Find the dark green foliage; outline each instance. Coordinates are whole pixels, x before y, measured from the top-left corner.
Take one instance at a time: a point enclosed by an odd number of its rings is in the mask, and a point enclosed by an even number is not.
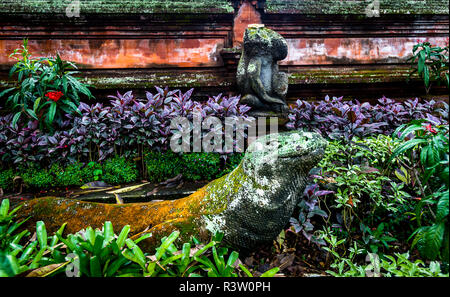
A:
[[[16,170],[10,169],[0,171],[0,187],[4,190],[11,190],[13,185],[13,179],[16,175],[22,177],[25,187],[33,189],[47,189],[53,187],[61,187],[80,186],[86,183],[94,181],[102,180],[110,184],[117,184],[130,183],[135,181],[142,177],[139,172],[136,163],[131,159],[116,156],[115,158],[106,160],[103,164],[92,162],[85,164],[78,162],[64,166],[57,163],[51,165],[49,169],[41,168],[33,164],[27,167],[21,166]],[[148,175],[148,181],[158,183],[182,174],[184,179],[189,181],[204,180],[212,180],[226,174],[234,169],[239,163],[244,154],[232,154],[228,155],[223,165],[219,154],[215,153],[196,153],[178,154],[171,151],[164,152],[150,151],[145,154],[144,163],[147,169]]]
[[[102,166],[101,164],[94,162],[89,162],[87,165],[82,168],[81,175],[84,183],[92,181],[96,181],[100,179],[101,179],[103,173]]]
[[[171,151],[166,152],[148,152],[145,157],[145,162],[148,173],[148,179],[152,182],[160,182],[176,176],[179,174],[183,174],[183,178],[188,181],[207,180],[212,180],[230,172],[238,165],[244,154],[239,154],[237,153],[228,155],[224,165],[222,162],[219,153],[191,153],[177,154]]]
[[[412,247],[417,246],[418,249],[422,256],[432,260],[440,258],[448,262],[448,234],[449,230],[448,226],[449,192],[449,144],[448,125],[432,124],[425,120],[412,121],[409,125],[404,125],[398,128],[395,133],[403,142],[393,153],[391,159],[396,159],[402,168],[407,168],[411,175],[418,177],[419,186],[422,197],[415,210],[416,219],[418,227],[411,237],[415,235]],[[409,156],[411,161],[407,164],[399,160],[398,156]]]
[[[427,93],[428,93],[433,82],[437,83],[439,86],[442,82],[449,88],[449,46],[442,48],[438,46],[433,46],[428,42],[423,42],[415,45],[412,50],[413,56],[407,60],[411,62],[412,71],[411,75],[417,72],[419,76],[424,82]]]
[[[227,155],[225,161],[224,169],[222,173],[221,172],[222,175],[227,174],[236,168],[239,164],[244,156],[244,153],[232,153],[234,154]]]
[[[44,169],[40,169],[36,167],[31,167],[24,171],[20,171],[17,175],[21,176],[26,187],[36,189],[45,189],[54,186],[55,181],[53,176],[48,170]]]
[[[188,180],[212,180],[220,176],[221,171],[220,164],[220,155],[216,153],[186,153],[182,155],[182,160],[184,168],[183,171],[183,176]]]
[[[6,170],[0,171],[0,188],[2,188],[4,190],[11,190],[13,186],[13,179],[15,175],[12,169],[8,169]]]
[[[106,183],[113,184],[128,183],[136,181],[138,179],[139,173],[134,162],[130,160],[125,159],[125,157],[116,157],[106,161],[103,165],[103,179]]]
[[[17,85],[0,93],[0,97],[11,92],[10,96],[6,99],[6,105],[14,114],[11,125],[15,127],[20,117],[26,122],[31,119],[39,121],[42,128],[46,127],[50,128],[54,121],[60,123],[64,120],[65,114],[79,113],[78,106],[80,99],[80,95],[83,94],[89,98],[93,97],[91,93],[85,84],[79,82],[79,79],[73,76],[76,72],[77,67],[73,63],[62,60],[58,54],[54,57],[32,57],[28,49],[28,42],[25,38],[22,48],[17,49],[9,56],[16,59],[17,63],[13,65],[10,71],[10,76],[17,75]],[[55,97],[51,94],[59,94]]]
[[[84,181],[82,175],[83,171],[81,169],[83,164],[77,163],[66,166],[68,167],[63,168],[58,164],[53,164],[49,170],[53,176],[54,180],[53,186],[63,186],[61,187],[69,186],[82,185]]]
[[[163,152],[151,151],[145,154],[145,163],[147,168],[148,176],[148,180],[151,182],[161,182],[176,176],[182,172],[183,168],[182,160],[179,154],[177,154],[171,151]]]

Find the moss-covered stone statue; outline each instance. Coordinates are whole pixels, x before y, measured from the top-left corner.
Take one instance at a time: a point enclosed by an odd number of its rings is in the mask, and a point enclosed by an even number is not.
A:
[[[239,166],[229,174],[211,182],[188,197],[169,201],[123,204],[107,204],[77,201],[72,199],[63,199],[52,197],[40,198],[25,202],[18,216],[22,218],[32,217],[27,222],[27,228],[32,229],[36,221],[43,220],[50,232],[56,231],[64,222],[68,222],[65,232],[74,233],[88,226],[99,229],[105,221],[111,221],[115,230],[120,230],[126,225],[131,225],[131,234],[138,236],[149,232],[153,235],[144,242],[142,247],[150,251],[157,246],[163,236],[167,236],[174,230],[179,230],[185,240],[193,235],[203,240],[207,240],[209,236],[217,231],[223,232],[225,241],[236,247],[250,249],[264,242],[273,240],[286,225],[305,186],[309,171],[317,164],[322,157],[327,143],[319,134],[307,132],[293,131],[274,135],[276,142],[271,142],[272,146],[270,150],[257,151],[256,148],[266,144],[270,135],[259,138],[251,144]]]
[[[237,74],[237,83],[242,95],[241,103],[253,107],[252,111],[265,111],[284,112],[288,109],[285,100],[288,87],[288,78],[287,74],[283,72],[279,72],[277,61],[283,60],[287,55],[288,49],[286,41],[281,35],[274,31],[266,28],[262,25],[249,25],[244,34],[243,43],[243,51],[238,65]]]

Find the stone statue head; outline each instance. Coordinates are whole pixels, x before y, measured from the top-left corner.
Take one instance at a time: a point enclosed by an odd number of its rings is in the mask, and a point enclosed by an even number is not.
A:
[[[247,50],[249,55],[255,56],[266,55],[270,55],[276,61],[282,60],[287,57],[288,50],[287,43],[285,39],[278,33],[270,29],[266,28],[262,26],[250,26],[245,31],[243,40],[244,44],[244,49]]]

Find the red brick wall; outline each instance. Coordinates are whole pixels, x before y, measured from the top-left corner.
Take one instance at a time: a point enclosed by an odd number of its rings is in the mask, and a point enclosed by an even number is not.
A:
[[[239,47],[247,24],[262,23],[283,35],[288,40],[289,50],[288,57],[280,63],[283,70],[291,74],[288,98],[293,99],[302,96],[319,98],[326,93],[333,95],[355,95],[379,97],[383,95],[405,97],[424,93],[420,83],[406,84],[409,66],[404,63],[415,43],[427,41],[440,46],[448,45],[448,15],[383,15],[378,18],[367,18],[351,15],[309,15],[305,12],[287,13],[266,13],[261,1],[235,1],[235,13],[187,14],[117,14],[83,15],[77,19],[69,19],[63,15],[16,14],[0,13],[0,88],[8,85],[7,71],[14,61],[7,56],[19,46],[23,37],[29,38],[30,49],[34,55],[53,55],[58,51],[64,59],[73,61],[80,65],[83,76],[105,93],[110,93],[115,89],[142,89],[157,85],[166,85],[183,88],[196,87],[200,93],[237,92],[235,84],[235,70],[239,56]],[[434,91],[441,95],[448,92],[441,88]]]

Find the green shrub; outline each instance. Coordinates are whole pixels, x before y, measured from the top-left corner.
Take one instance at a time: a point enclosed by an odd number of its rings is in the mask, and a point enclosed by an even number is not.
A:
[[[182,169],[184,174],[182,159],[180,155],[175,153],[171,151],[164,152],[150,151],[145,154],[145,163],[147,168],[148,176],[148,180],[151,182],[161,182],[173,177],[174,177],[182,172]]]
[[[412,120],[409,124],[400,126],[394,133],[399,139],[403,141],[392,154],[391,159],[395,159],[402,170],[413,173],[408,175],[416,177],[422,197],[415,210],[415,219],[419,226],[413,234],[415,236],[412,247],[416,246],[423,257],[432,260],[439,258],[447,262],[449,257],[449,230],[448,225],[449,203],[449,140],[448,136],[449,130],[448,125],[435,125],[426,120]],[[397,158],[400,156],[411,156],[408,164]],[[410,134],[414,134],[412,139]]]
[[[98,163],[94,162],[89,162],[88,164],[81,169],[81,174],[82,178],[85,183],[87,182],[96,181],[102,179],[103,172],[102,165]]]
[[[139,173],[136,167],[136,165],[132,160],[128,160],[123,157],[116,157],[106,161],[103,166],[103,180],[108,183],[113,184],[127,183],[135,181],[138,179]]]
[[[81,167],[82,169],[82,164],[78,163],[74,163],[76,164],[71,164],[64,168],[57,164],[53,164],[49,170],[54,177],[55,181],[53,186],[60,186],[65,187],[69,186],[82,185],[84,181],[82,175]]]
[[[221,171],[220,160],[220,155],[216,153],[188,153],[182,155],[182,159],[184,167],[183,174],[185,179],[194,181],[199,180],[211,180],[216,178],[220,175]]]
[[[24,185],[29,188],[42,189],[49,188],[53,186],[55,182],[54,178],[48,170],[35,167],[31,167],[23,171],[21,171],[19,175],[23,178]]]
[[[434,46],[427,42],[415,44],[412,51],[414,55],[407,60],[411,63],[411,71],[410,76],[416,73],[424,82],[424,83],[427,94],[431,87],[432,83],[436,82],[437,85],[444,84],[448,87],[450,87],[449,74],[449,46],[444,47]]]
[[[44,126],[50,127],[54,121],[58,122],[62,122],[66,113],[79,113],[78,108],[80,97],[83,94],[89,98],[93,97],[87,85],[80,82],[79,78],[72,76],[77,68],[75,64],[61,59],[58,53],[53,57],[32,57],[28,47],[28,40],[24,38],[22,47],[15,49],[9,57],[17,60],[17,64],[13,65],[10,71],[10,76],[17,75],[17,82],[14,87],[7,89],[0,93],[0,97],[9,93],[11,94],[6,98],[6,106],[15,114],[12,121],[12,126],[15,126],[21,116],[23,120],[33,119],[39,120],[42,129]]]
[[[13,187],[13,183],[14,173],[12,169],[8,169],[6,170],[0,171],[0,188],[2,188],[4,190],[11,190]]]

